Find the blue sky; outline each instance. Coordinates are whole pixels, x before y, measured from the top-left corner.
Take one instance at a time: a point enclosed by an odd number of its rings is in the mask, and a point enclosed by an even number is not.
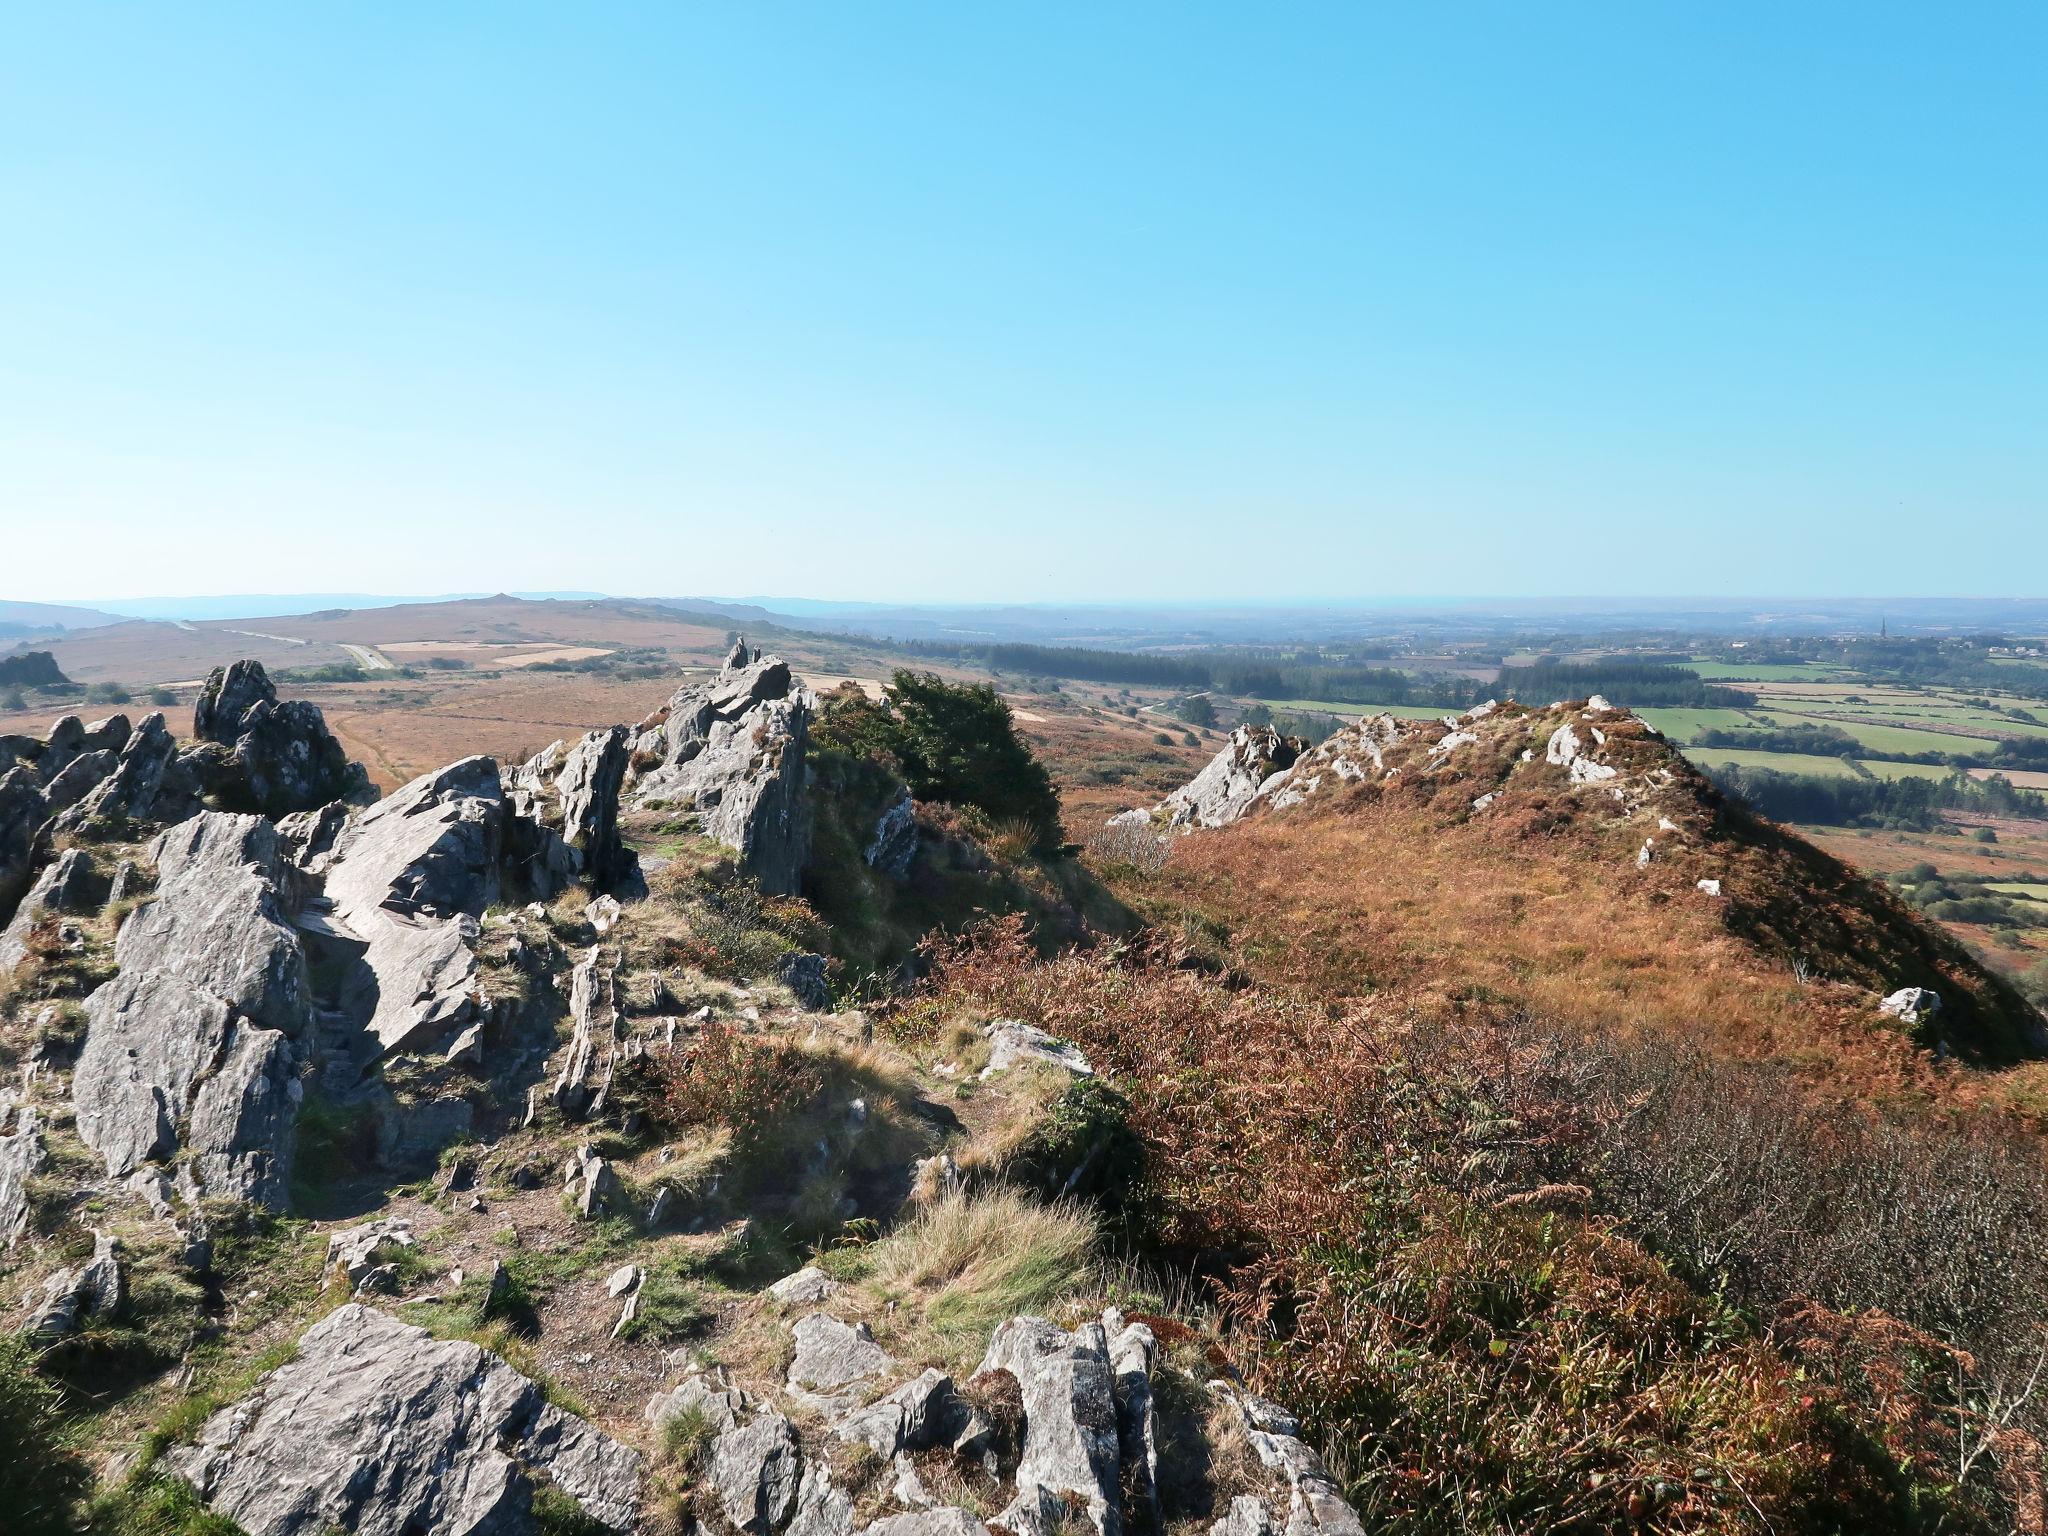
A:
[[[11,7],[0,62],[0,597],[51,600],[242,590],[739,592],[898,600],[1289,599],[1449,594],[2041,593],[2048,580],[2048,7],[1513,4],[1440,6],[466,5]]]

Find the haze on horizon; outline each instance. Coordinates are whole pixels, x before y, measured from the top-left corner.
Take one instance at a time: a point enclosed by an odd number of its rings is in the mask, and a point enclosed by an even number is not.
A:
[[[1004,15],[934,7],[647,8],[43,9],[14,16],[0,85],[0,598],[73,603],[180,592],[591,590],[625,594],[776,593],[878,601],[1279,602],[1434,596],[1993,595],[2040,587],[2048,549],[2048,182],[2039,175],[2048,12],[2013,3],[1946,17],[1902,7],[1579,7],[1568,14],[1493,3],[1453,12],[1046,7]]]

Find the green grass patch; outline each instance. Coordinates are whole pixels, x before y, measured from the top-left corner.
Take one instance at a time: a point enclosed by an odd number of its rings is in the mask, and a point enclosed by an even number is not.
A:
[[[1805,754],[1710,748],[1687,748],[1684,755],[1701,766],[1736,766],[1769,770],[1789,774],[1807,774],[1859,778],[1855,769],[1843,759]]]

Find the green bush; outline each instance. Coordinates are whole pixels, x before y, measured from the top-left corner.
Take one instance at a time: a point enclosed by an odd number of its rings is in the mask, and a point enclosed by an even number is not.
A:
[[[1018,821],[1032,828],[1040,847],[1055,847],[1061,840],[1059,800],[1048,772],[1017,733],[1009,706],[990,684],[949,683],[933,674],[897,669],[883,701],[847,700],[826,714],[813,734],[823,747],[894,761],[917,799],[980,809],[994,822]]]

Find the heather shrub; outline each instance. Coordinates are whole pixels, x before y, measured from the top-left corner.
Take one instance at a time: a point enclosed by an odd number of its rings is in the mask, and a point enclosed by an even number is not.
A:
[[[1988,1397],[1969,1352],[1932,1353],[1819,1348],[1838,1309],[1814,1302],[1780,1310],[1825,1268],[1772,1255],[1781,1239],[1762,1221],[1741,1225],[1728,1253],[1661,1256],[1659,1230],[1646,1216],[1659,1139],[1644,1126],[1626,1169],[1607,1161],[1626,1119],[1660,1103],[1598,1053],[1574,1055],[1559,1041],[1483,1007],[1375,1008],[1268,989],[1235,989],[1164,954],[1070,955],[1039,963],[1014,923],[939,954],[927,1007],[1021,1017],[1081,1044],[1129,1095],[1128,1124],[1149,1151],[1143,1174],[1152,1243],[1182,1264],[1207,1264],[1241,1371],[1303,1412],[1372,1525],[1401,1530],[1991,1530],[2016,1528],[2033,1462],[2024,1425]],[[2010,1220],[1985,1192],[1944,1228],[1938,1201],[1896,1237],[1960,1250],[1915,1268],[1891,1296],[1963,1317],[1957,1280],[1976,1244]],[[1861,1248],[1833,1253],[1836,1272],[1888,1262],[1881,1215],[1901,1186],[1875,1181]],[[1853,1197],[1860,1164],[1851,1159],[1824,1189]],[[1882,1304],[1883,1276],[1865,1272],[1859,1308]]]

